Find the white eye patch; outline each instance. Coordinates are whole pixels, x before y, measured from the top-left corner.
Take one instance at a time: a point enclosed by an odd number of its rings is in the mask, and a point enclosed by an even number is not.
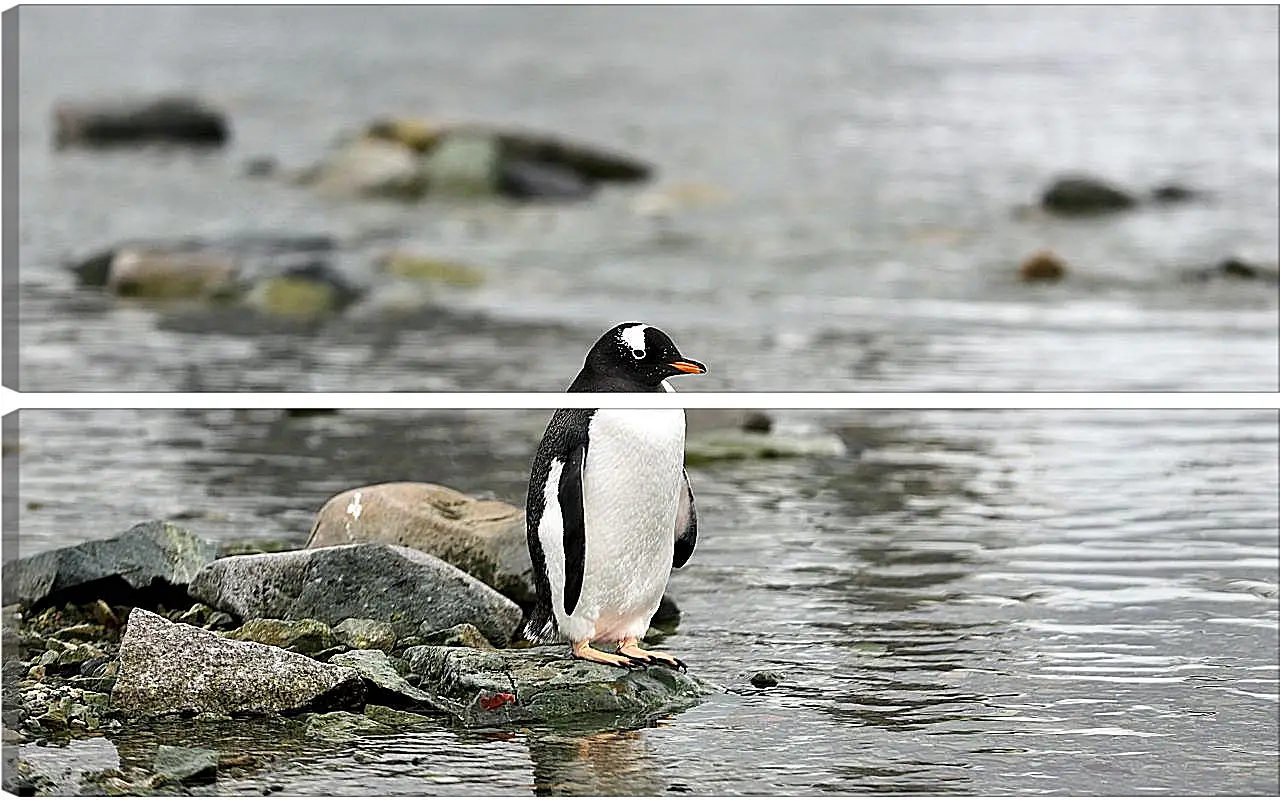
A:
[[[623,329],[619,331],[619,335],[624,344],[631,350],[633,355],[640,353],[636,358],[643,358],[646,348],[645,333],[648,326],[641,324],[637,324]]]

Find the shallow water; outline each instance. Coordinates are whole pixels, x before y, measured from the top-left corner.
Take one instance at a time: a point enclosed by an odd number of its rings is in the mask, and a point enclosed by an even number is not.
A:
[[[732,9],[709,7],[184,7],[27,7],[21,10],[20,383],[27,390],[559,390],[568,384],[594,336],[619,320],[656,323],[714,371],[690,390],[1277,390],[1280,365],[1277,287],[1254,283],[1185,284],[1178,274],[1236,253],[1273,264],[1280,252],[1280,40],[1275,7],[760,7]],[[245,159],[267,153],[293,168],[317,161],[337,134],[385,113],[502,120],[577,136],[652,159],[661,169],[656,191],[691,182],[723,194],[723,201],[679,207],[663,218],[637,209],[643,191],[609,191],[586,205],[522,209],[325,201],[287,186],[240,177]],[[332,233],[474,262],[490,279],[478,292],[442,292],[431,309],[402,316],[377,303],[301,332],[225,314],[142,307],[76,291],[58,263],[129,238],[245,231]],[[215,155],[51,152],[50,112],[56,99],[185,88],[205,92],[231,112],[235,141]],[[1209,202],[1083,222],[1014,218],[1054,175],[1079,168],[1143,191],[1170,179],[1206,189]],[[1019,260],[1045,246],[1064,256],[1073,271],[1061,286],[1027,287],[1012,278]]]
[[[256,793],[275,783],[291,794],[594,794],[665,793],[1276,794],[1280,615],[1280,418],[1272,411],[778,412],[782,428],[820,424],[839,430],[851,449],[848,457],[724,464],[690,469],[703,523],[698,551],[670,583],[684,618],[662,647],[685,657],[696,674],[734,691],[640,731],[592,733],[544,730],[491,733],[441,729],[339,745],[303,739],[287,726],[222,730],[213,744],[266,759],[263,767],[242,778],[219,780],[217,792]],[[530,454],[547,416],[544,412],[353,411],[298,420],[270,412],[124,411],[20,412],[20,450],[5,459],[19,468],[21,554],[119,533],[137,519],[178,514],[192,530],[211,539],[280,538],[301,545],[319,505],[344,488],[382,480],[425,479],[522,504]],[[145,764],[155,743],[194,735],[165,727],[114,736],[124,758]],[[766,668],[785,673],[780,687],[754,692],[747,678]]]

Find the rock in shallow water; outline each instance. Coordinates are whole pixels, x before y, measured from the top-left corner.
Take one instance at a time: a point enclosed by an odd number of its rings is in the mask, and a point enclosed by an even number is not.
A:
[[[183,528],[161,521],[149,521],[135,526],[117,537],[47,552],[5,564],[3,598],[4,604],[18,603],[27,609],[64,601],[83,602],[104,598],[113,603],[136,602],[143,593],[157,594],[162,601],[185,596],[184,587],[215,556],[213,547]]]
[[[453,714],[460,710],[460,706],[441,699],[432,694],[413,687],[397,672],[386,654],[377,650],[354,650],[332,657],[329,663],[354,670],[364,678],[367,684],[367,697],[374,702],[381,702],[397,706]]]
[[[230,137],[230,126],[223,112],[196,98],[176,96],[162,96],[158,98],[84,102],[63,102],[54,107],[55,146],[61,148],[73,146],[94,147],[137,145],[152,143],[182,144],[196,146],[221,146]]]
[[[199,600],[244,618],[316,619],[331,625],[350,618],[374,619],[391,624],[399,637],[416,633],[424,624],[435,630],[470,621],[495,643],[506,644],[523,617],[519,607],[492,589],[438,558],[414,549],[382,544],[358,544],[267,554],[230,557],[215,561],[194,578],[188,591]]]
[[[127,715],[144,716],[180,713],[252,714],[288,713],[313,708],[341,708],[360,704],[364,698],[364,684],[357,672],[256,642],[230,640],[193,626],[171,623],[157,615],[136,607],[130,614],[120,648],[119,675],[111,693],[112,706]]]
[[[216,776],[219,759],[218,751],[206,749],[159,745],[153,764],[153,771],[158,774],[162,774],[183,783],[194,784],[212,781]]]
[[[412,671],[421,676],[421,687],[462,706],[457,718],[467,726],[554,721],[595,722],[603,726],[635,724],[696,705],[710,690],[709,686],[695,677],[658,666],[635,671],[573,659],[565,647],[547,647],[494,651],[419,645],[404,653]]]
[[[1137,204],[1136,198],[1128,192],[1097,178],[1086,175],[1068,175],[1056,179],[1041,195],[1040,204],[1045,210],[1062,215],[1081,215],[1100,214],[1129,209]]]

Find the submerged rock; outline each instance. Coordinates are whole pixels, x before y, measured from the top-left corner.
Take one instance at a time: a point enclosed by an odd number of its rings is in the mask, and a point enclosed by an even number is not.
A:
[[[686,443],[686,466],[700,466],[722,461],[757,459],[773,459],[807,457],[839,457],[846,454],[847,449],[839,437],[830,433],[812,434],[797,434],[777,433],[763,434],[747,432],[722,431],[689,438]]]
[[[185,602],[185,588],[194,576],[214,558],[214,548],[185,529],[162,521],[139,523],[115,538],[89,542],[24,558],[4,565],[3,604],[17,603],[28,609],[65,602],[90,602],[102,598],[113,604],[134,604],[148,600],[171,601],[180,598]]]
[[[272,619],[253,619],[239,628],[226,634],[228,638],[243,641],[251,641],[269,645],[311,656],[336,646],[338,642],[332,630],[325,624],[313,619],[290,620]]]
[[[420,551],[404,547],[370,543],[224,558],[211,563],[192,582],[188,590],[194,598],[243,618],[316,619],[331,625],[350,618],[373,619],[391,624],[398,636],[411,635],[425,624],[437,629],[468,621],[477,626],[492,642],[506,644],[522,619],[520,608],[492,589],[445,562]]]
[[[182,783],[192,784],[212,782],[216,777],[219,761],[219,752],[209,749],[182,747],[166,745],[159,745],[153,764],[153,771]]]
[[[230,138],[230,126],[223,112],[195,98],[174,96],[149,99],[59,103],[54,109],[54,142],[56,147],[105,147],[156,143],[179,144],[208,147],[223,145]]]
[[[443,560],[522,605],[533,602],[532,566],[528,553],[523,510],[502,501],[477,499],[443,486],[424,483],[401,482],[372,485],[346,491],[328,500],[318,513],[307,546],[313,548],[360,542],[376,542],[410,547]]]
[[[1233,256],[1224,259],[1210,267],[1192,270],[1186,273],[1185,279],[1192,282],[1207,282],[1217,280],[1240,281],[1254,281],[1262,283],[1280,285],[1280,270],[1274,265],[1266,265],[1249,261],[1243,258]]]
[[[362,714],[340,711],[326,713],[316,713],[308,715],[305,734],[308,739],[324,739],[330,741],[347,741],[371,734],[387,734],[393,732],[393,728]]]
[[[1101,179],[1086,175],[1067,175],[1054,180],[1043,192],[1040,198],[1041,207],[1050,212],[1062,215],[1085,215],[1109,213],[1128,209],[1137,205],[1137,200],[1132,194]]]
[[[461,705],[457,719],[468,726],[555,721],[593,722],[606,726],[636,724],[695,705],[710,692],[710,687],[695,677],[661,667],[631,670],[573,659],[563,646],[494,651],[421,645],[405,652],[411,670],[422,677],[420,687]]]
[[[129,616],[120,648],[118,677],[111,693],[111,706],[130,716],[155,716],[178,713],[249,714],[289,713],[315,708],[340,708],[358,705],[364,700],[364,682],[356,672],[257,642],[231,640],[190,625],[169,622],[160,616],[136,607]]]
[[[1042,250],[1034,253],[1023,261],[1019,267],[1019,278],[1025,282],[1056,282],[1065,277],[1067,269],[1064,261],[1052,251]]]

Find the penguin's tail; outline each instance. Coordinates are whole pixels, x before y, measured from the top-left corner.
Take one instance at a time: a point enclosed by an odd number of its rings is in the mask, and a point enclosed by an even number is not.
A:
[[[554,620],[549,614],[540,613],[540,610],[535,610],[522,629],[521,634],[524,639],[535,644],[554,644],[559,642],[560,638],[558,630]]]

